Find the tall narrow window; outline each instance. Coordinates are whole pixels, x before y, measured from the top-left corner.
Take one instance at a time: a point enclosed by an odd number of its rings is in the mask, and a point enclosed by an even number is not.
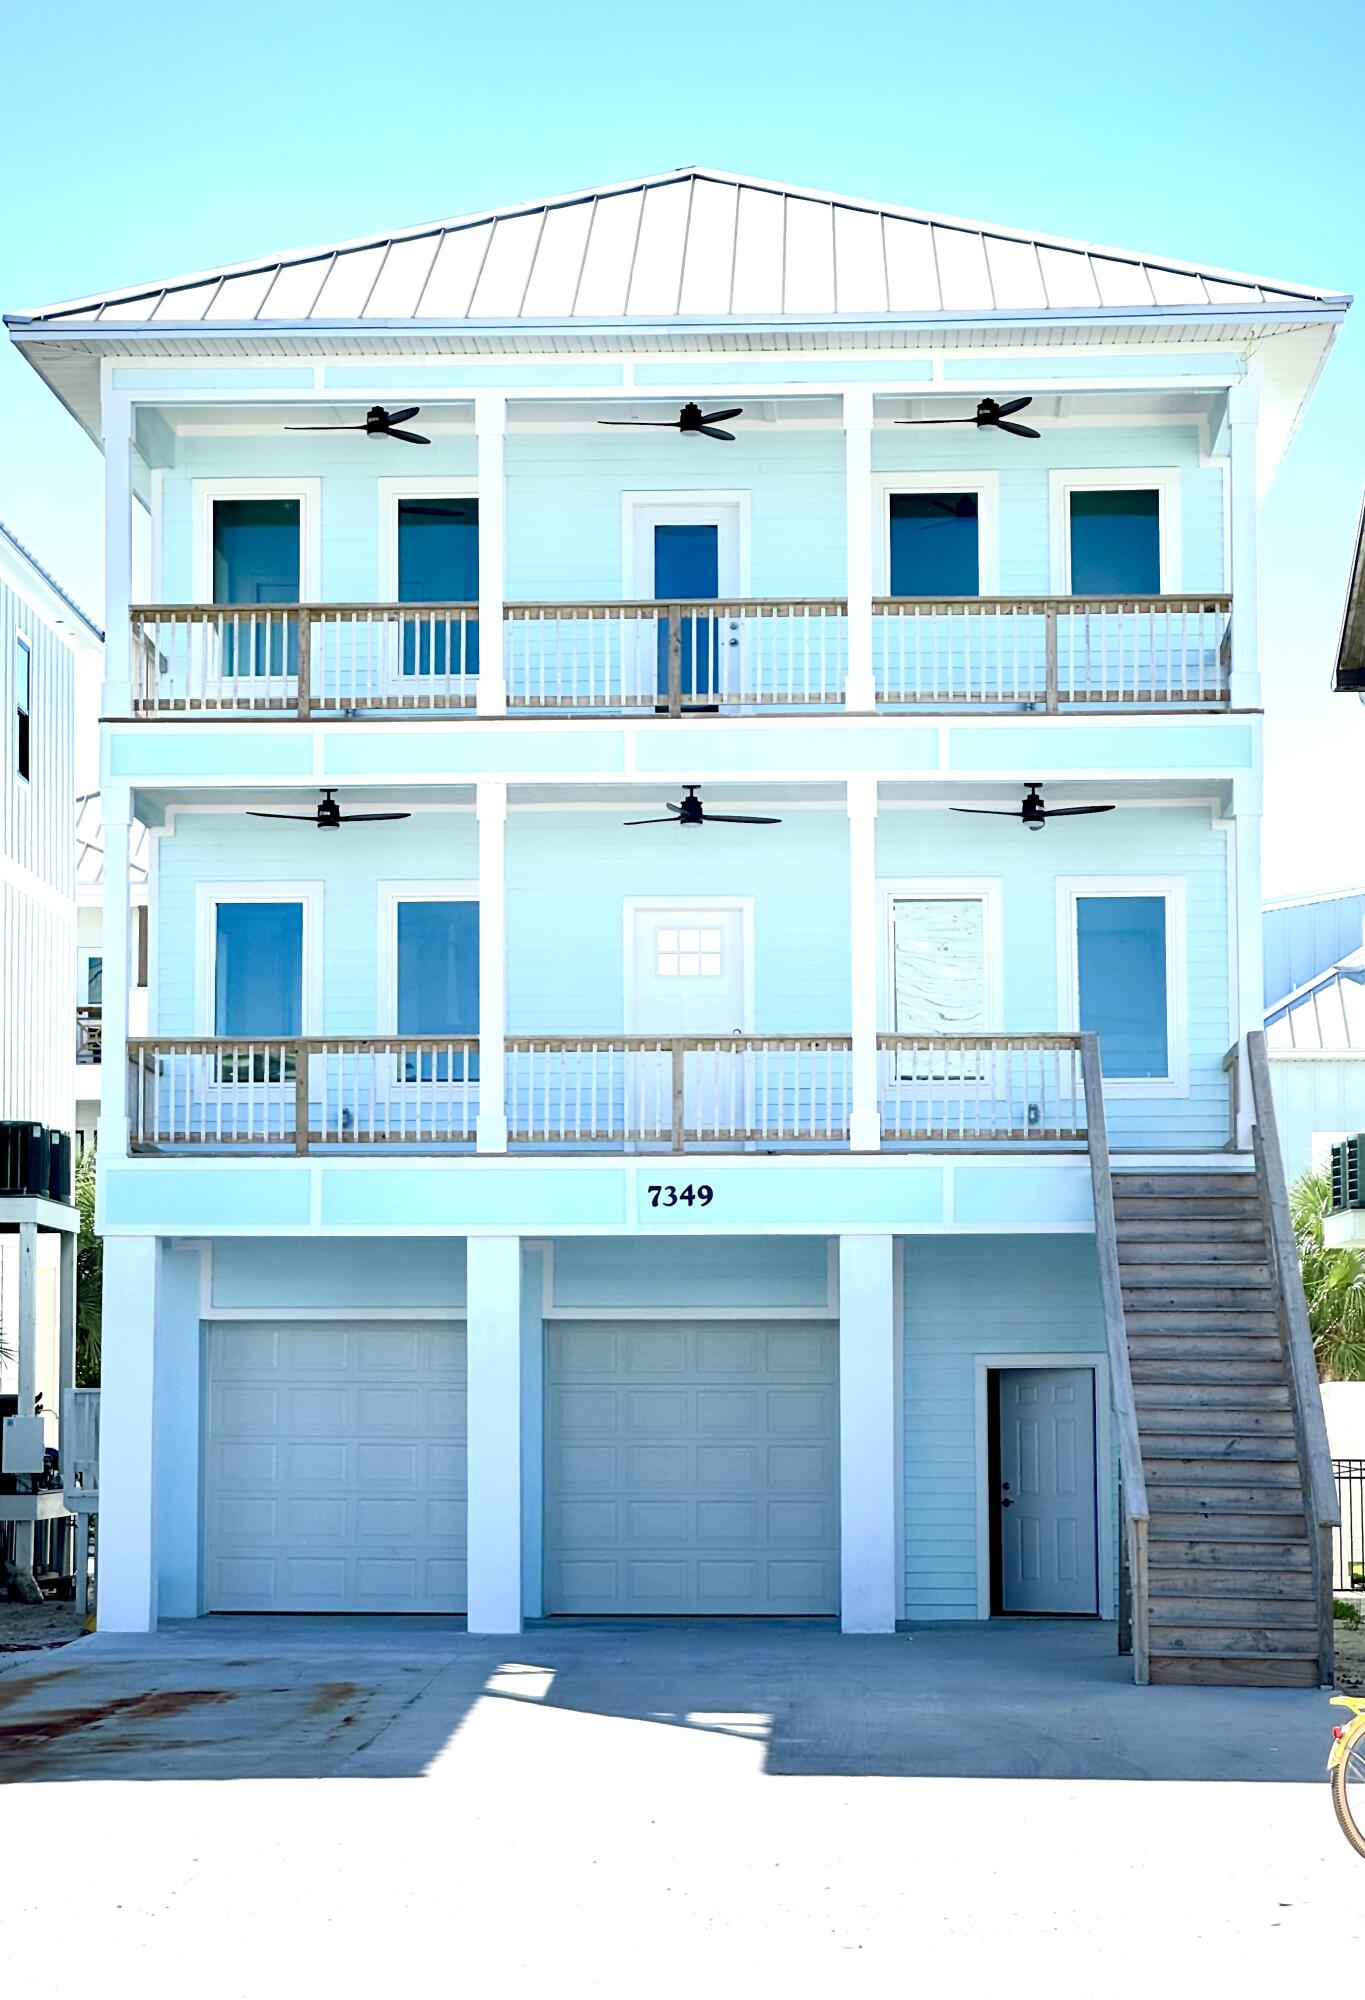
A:
[[[27,780],[30,776],[31,746],[31,702],[32,692],[31,649],[28,641],[20,636],[16,643],[15,697],[16,725],[16,767],[18,775]]]
[[[301,504],[298,499],[216,500],[213,505],[213,601],[222,606],[261,607],[299,603],[301,592]],[[223,670],[226,674],[280,676],[297,670],[297,633],[280,618],[260,621],[224,621]]]
[[[1160,494],[1154,487],[1134,490],[1071,490],[1069,519],[1071,592],[1074,596],[1152,596],[1161,591]]]
[[[243,1042],[267,1043],[300,1036],[302,1025],[303,907],[301,902],[220,902],[216,908],[214,1005],[214,1034]],[[294,1075],[293,1053],[258,1048],[227,1053],[221,1058],[220,1075],[223,1082],[274,1081]]]
[[[1162,895],[1081,895],[1076,898],[1076,958],[1080,1029],[1098,1034],[1103,1075],[1117,1079],[1165,1079],[1170,1073],[1170,1041],[1168,1021],[1167,904]]]
[[[397,905],[397,1031],[402,1036],[452,1040],[477,1037],[479,1022],[478,905],[474,900],[403,901]],[[404,1057],[406,1080],[458,1080],[466,1075],[465,1060],[461,1053],[437,1050]],[[467,1072],[471,1078],[477,1077],[477,1058]]]
[[[479,544],[477,498],[402,498],[398,504],[398,600],[405,604],[477,603],[479,588]],[[478,673],[478,621],[470,615],[462,619],[404,619],[402,668],[404,675]]]
[[[897,898],[893,906],[893,965],[895,1031],[907,1035],[973,1034],[986,1030],[985,905],[980,897]]]
[[[949,597],[978,595],[980,586],[979,537],[979,498],[975,492],[933,492],[892,493],[889,497],[890,525],[890,594],[897,597]]]

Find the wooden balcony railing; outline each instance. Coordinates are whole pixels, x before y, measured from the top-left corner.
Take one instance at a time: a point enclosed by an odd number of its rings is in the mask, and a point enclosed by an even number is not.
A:
[[[884,1142],[1082,1142],[1086,1133],[1086,1101],[1081,1069],[1081,1039],[1078,1033],[1023,1035],[878,1036],[879,1094]]]
[[[849,1144],[852,1098],[852,1041],[848,1035],[608,1036],[509,1037],[505,1044],[504,1099],[510,1144],[542,1150],[701,1150],[752,1146],[777,1151],[841,1151]],[[364,1147],[441,1152],[473,1146],[480,1098],[479,1045],[473,1038],[139,1038],[128,1043],[130,1129],[133,1151],[223,1150],[333,1151]],[[889,1145],[1082,1144],[1088,1127],[1077,1034],[878,1037],[878,1088],[884,1142]]]
[[[1093,705],[1223,707],[1230,697],[1231,599],[1221,594],[1128,599],[1016,598],[876,599],[872,605],[873,671],[878,707],[977,707],[1054,712]],[[479,681],[479,607],[468,603],[138,607],[131,614],[133,705],[136,715],[294,714],[300,717],[402,712],[456,715],[475,711]],[[504,607],[503,662],[507,707],[513,712],[681,714],[694,711],[840,708],[848,676],[848,609],[845,599],[737,598],[693,603],[631,602],[510,603]]]

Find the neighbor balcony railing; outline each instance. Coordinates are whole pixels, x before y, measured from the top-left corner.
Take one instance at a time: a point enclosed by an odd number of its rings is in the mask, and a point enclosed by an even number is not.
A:
[[[872,605],[872,671],[878,708],[980,706],[1053,712],[1090,705],[1218,707],[1230,698],[1231,598],[1219,594],[1137,598],[877,598]],[[702,602],[509,603],[504,608],[502,659],[507,706],[513,713],[664,713],[841,707],[849,677],[848,606],[842,598],[736,598]],[[479,609],[473,603],[140,607],[130,614],[134,713],[173,716],[238,712],[316,715],[473,713],[479,685]]]
[[[503,1095],[510,1144],[537,1150],[702,1150],[739,1147],[778,1151],[841,1151],[849,1144],[853,1090],[853,1045],[848,1035],[607,1036],[512,1036],[505,1041]],[[128,1043],[130,1140],[135,1151],[258,1149],[304,1153],[366,1147],[438,1151],[472,1147],[480,1101],[479,1044],[474,1039],[393,1037],[253,1039],[210,1037],[137,1039]],[[1080,1144],[1087,1133],[1078,1035],[879,1036],[878,1091],[884,1141],[891,1145]]]
[[[102,1008],[100,1004],[83,1004],[77,1006],[76,1013],[77,1045],[76,1058],[78,1065],[92,1065],[100,1063],[102,1046]]]

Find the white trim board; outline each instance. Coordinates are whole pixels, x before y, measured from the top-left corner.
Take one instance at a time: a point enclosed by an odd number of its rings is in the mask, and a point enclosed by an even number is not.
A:
[[[991,1619],[991,1514],[989,1428],[989,1374],[994,1371],[1041,1369],[1087,1369],[1094,1375],[1096,1467],[1096,1527],[1098,1546],[1098,1621],[1111,1619],[1116,1601],[1115,1499],[1113,1481],[1108,1359],[1103,1355],[1083,1351],[1074,1353],[977,1353],[974,1357],[974,1379],[977,1611],[978,1620]]]

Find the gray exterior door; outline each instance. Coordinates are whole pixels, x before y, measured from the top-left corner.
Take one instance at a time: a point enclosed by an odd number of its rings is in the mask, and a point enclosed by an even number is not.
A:
[[[1092,1369],[1001,1370],[999,1377],[1001,1609],[1006,1612],[1095,1614],[1098,1608],[1095,1398]]]
[[[837,1332],[833,1326],[779,1324],[562,1322],[547,1326],[545,1600],[548,1613],[592,1615],[835,1615],[839,1607]]]
[[[218,1322],[207,1329],[204,1594],[208,1610],[357,1612],[383,1611],[463,1612],[466,1604],[466,1337],[463,1327],[431,1324]]]

